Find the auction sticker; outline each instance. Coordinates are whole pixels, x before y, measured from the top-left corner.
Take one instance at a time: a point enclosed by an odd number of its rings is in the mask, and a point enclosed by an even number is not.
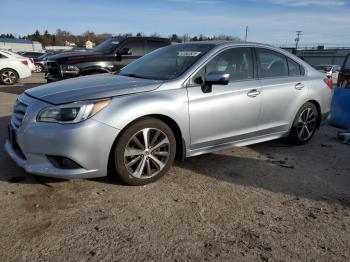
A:
[[[201,52],[195,51],[179,51],[178,54],[178,56],[183,57],[194,57],[198,56]]]

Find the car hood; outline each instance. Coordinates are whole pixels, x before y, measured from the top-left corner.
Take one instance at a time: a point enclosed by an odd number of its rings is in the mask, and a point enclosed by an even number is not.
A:
[[[54,55],[50,56],[49,60],[54,61],[68,60],[71,61],[79,61],[84,60],[88,58],[90,59],[92,58],[99,59],[103,57],[103,53],[91,51],[81,52],[77,51],[73,51],[71,52],[64,52]]]
[[[83,100],[97,99],[129,94],[151,91],[156,89],[161,85],[163,81],[137,78],[122,76],[108,73],[98,75],[86,76],[64,80],[40,86],[26,90],[25,93],[28,95],[53,104],[60,104]]]

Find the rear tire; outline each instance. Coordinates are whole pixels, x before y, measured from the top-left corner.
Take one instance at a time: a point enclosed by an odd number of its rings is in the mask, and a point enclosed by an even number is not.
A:
[[[295,118],[288,138],[291,143],[298,145],[302,145],[308,143],[312,138],[317,128],[319,119],[319,113],[315,105],[311,102],[307,102],[300,108]]]
[[[43,72],[44,69],[42,65],[40,64],[35,64],[36,69],[35,70],[36,73],[40,73]]]
[[[350,88],[350,81],[345,80],[344,79],[340,85],[340,87],[346,88]]]
[[[17,72],[15,70],[7,68],[0,70],[0,83],[4,85],[12,85],[18,82],[19,77]]]
[[[158,119],[149,117],[140,120],[130,125],[123,131],[114,148],[113,157],[114,168],[118,176],[126,183],[130,185],[143,185],[154,182],[167,173],[174,161],[176,150],[176,142],[174,134],[168,125]]]

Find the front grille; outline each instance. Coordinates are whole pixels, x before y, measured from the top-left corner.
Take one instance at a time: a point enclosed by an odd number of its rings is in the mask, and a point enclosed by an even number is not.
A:
[[[27,106],[27,105],[22,102],[21,101],[17,99],[15,104],[14,107],[13,113],[11,118],[11,122],[12,126],[16,128],[16,129],[20,127],[21,125],[26,112]]]
[[[61,73],[59,65],[58,66],[57,62],[49,61],[47,63],[47,70],[49,74],[53,76],[57,76],[60,77],[61,75]]]

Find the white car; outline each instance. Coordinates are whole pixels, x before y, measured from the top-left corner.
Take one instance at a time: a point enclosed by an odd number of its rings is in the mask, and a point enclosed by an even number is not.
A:
[[[30,68],[31,72],[35,72],[36,70],[36,68],[33,58],[23,56],[20,54],[12,52],[7,50],[5,50],[1,51],[10,56],[16,57],[22,60],[24,59],[27,60],[28,66]]]
[[[8,85],[12,85],[16,83],[18,80],[23,78],[30,77],[31,75],[32,70],[36,70],[34,65],[34,69],[32,69],[33,67],[29,64],[33,63],[27,58],[21,56],[9,51],[1,51],[0,49],[0,84]]]
[[[36,72],[37,69],[36,68],[33,58],[28,58],[27,56],[28,67],[30,68],[31,72]]]

